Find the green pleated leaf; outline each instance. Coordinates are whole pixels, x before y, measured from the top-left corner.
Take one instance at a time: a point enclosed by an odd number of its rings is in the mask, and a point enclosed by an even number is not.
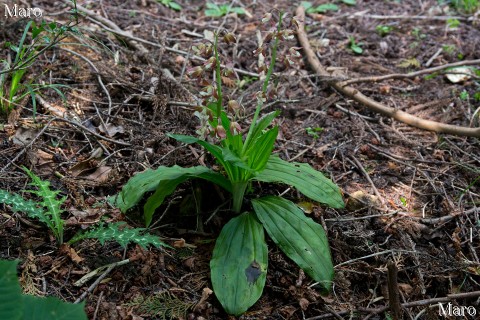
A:
[[[20,286],[18,282],[16,267],[18,263],[17,261],[8,261],[0,260],[0,319],[11,320],[43,320],[47,319],[58,320],[88,320],[84,310],[84,303],[78,304],[67,303],[55,297],[41,298],[22,294]]]
[[[22,301],[21,296],[21,289],[17,279],[17,272],[16,267],[19,261],[5,261],[1,260],[0,263],[0,319],[6,319],[13,320],[22,319],[22,312],[21,305]]]
[[[288,162],[281,159],[277,155],[272,155],[268,161],[265,169],[257,174],[253,179],[265,182],[274,182],[287,184],[292,186],[310,199],[326,204],[333,208],[343,208],[344,204],[340,188],[329,179],[324,176],[321,172],[317,171],[307,164],[294,162]]]
[[[168,167],[162,166],[154,170],[149,169],[133,176],[124,186],[119,194],[115,198],[114,203],[123,213],[137,204],[142,198],[145,193],[161,188],[155,196],[156,202],[148,205],[156,208],[162,203],[164,198],[174,191],[175,187],[180,183],[188,179],[195,178],[199,178],[210,181],[222,187],[228,191],[231,191],[231,183],[222,175],[213,171],[208,168],[201,166],[186,168],[178,166]]]
[[[62,320],[86,320],[88,319],[84,311],[84,302],[77,304],[63,302],[59,299],[54,297],[43,298],[27,295],[23,295],[24,311],[24,320],[43,320],[47,319]]]
[[[270,196],[252,200],[254,210],[269,235],[282,251],[310,276],[327,290],[329,290],[334,276],[334,271],[327,238],[322,227],[311,219],[306,217],[302,211],[292,202],[283,198],[274,196]]]
[[[259,136],[256,140],[252,145],[253,146],[246,154],[250,168],[255,171],[262,171],[265,167],[272,153],[274,146],[278,133],[278,127],[276,126]]]
[[[250,213],[244,213],[228,222],[223,228],[216,242],[212,258],[210,262],[212,283],[215,294],[227,313],[238,316],[246,311],[260,298],[265,284],[266,278],[268,259],[267,247],[265,241],[263,228],[254,215]]]
[[[245,147],[246,153],[248,153],[250,149],[254,146],[254,143],[262,133],[271,123],[280,112],[278,111],[274,111],[267,114],[257,121],[256,125],[253,129],[250,141]]]

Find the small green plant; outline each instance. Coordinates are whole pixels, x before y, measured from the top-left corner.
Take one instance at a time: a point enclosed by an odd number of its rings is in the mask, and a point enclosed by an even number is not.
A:
[[[58,198],[59,191],[50,190],[50,182],[42,180],[25,167],[24,170],[33,181],[29,184],[39,190],[26,190],[24,191],[37,195],[42,201],[36,202],[31,200],[27,200],[17,194],[0,189],[0,204],[5,204],[10,205],[13,212],[24,212],[31,218],[37,219],[45,224],[50,229],[57,241],[58,246],[63,244],[64,228],[64,221],[60,215],[64,212],[61,208],[67,197]],[[102,245],[106,241],[115,241],[124,247],[132,242],[137,244],[144,248],[151,244],[156,247],[169,246],[159,240],[158,237],[145,233],[143,228],[130,229],[125,227],[125,222],[109,223],[108,225],[81,232],[74,236],[68,243],[71,244],[84,239],[91,238],[98,239]]]
[[[219,5],[212,3],[206,3],[206,8],[204,12],[206,16],[211,17],[221,17],[226,15],[230,13],[236,13],[240,15],[245,14],[245,10],[241,7],[233,7],[229,4],[225,4]]]
[[[352,6],[356,5],[356,0],[341,0],[341,2],[350,6]]]
[[[309,127],[305,128],[307,134],[313,137],[315,140],[319,138],[319,133],[321,133],[324,129],[320,127]]]
[[[363,43],[357,43],[354,37],[352,36],[350,36],[349,39],[349,47],[352,52],[359,55],[363,53],[363,48],[362,50]]]
[[[13,62],[6,60],[0,60],[3,70],[0,71],[0,116],[6,116],[26,97],[30,95],[33,107],[34,117],[36,112],[36,104],[35,95],[42,90],[49,88],[55,90],[64,100],[64,96],[59,88],[66,86],[57,84],[51,84],[45,85],[35,83],[35,77],[27,78],[29,68],[33,65],[39,56],[47,50],[56,45],[70,33],[78,34],[79,30],[75,27],[78,23],[77,11],[74,8],[72,19],[68,25],[62,26],[55,22],[47,23],[43,21],[38,25],[33,21],[28,21],[18,45],[7,42],[5,46],[10,49],[15,53],[15,58]],[[26,42],[29,31],[31,34],[32,43],[28,45]],[[72,2],[76,5],[75,1]]]
[[[375,29],[378,34],[382,37],[386,36],[387,35],[394,30],[393,26],[383,25],[377,25]]]
[[[219,166],[215,169],[199,166],[185,168],[178,166],[149,169],[132,177],[117,196],[110,198],[120,210],[126,213],[140,202],[145,194],[150,194],[143,207],[144,220],[147,227],[151,224],[155,210],[160,207],[166,198],[173,193],[178,185],[190,179],[199,178],[217,184],[232,195],[232,210],[235,215],[223,228],[217,239],[210,264],[213,289],[219,301],[229,314],[241,315],[260,298],[265,285],[268,262],[268,253],[264,230],[280,249],[326,290],[330,289],[334,272],[327,238],[321,225],[306,217],[302,210],[293,202],[280,196],[256,197],[254,188],[259,182],[270,183],[282,183],[294,187],[306,197],[335,208],[343,208],[344,204],[340,190],[333,182],[307,164],[286,161],[272,154],[279,129],[273,122],[279,113],[274,111],[260,117],[260,113],[268,97],[275,94],[275,87],[269,86],[277,59],[277,50],[281,41],[293,38],[294,31],[289,28],[297,25],[295,18],[289,19],[288,28],[284,29],[282,12],[275,20],[272,13],[268,13],[261,21],[271,27],[254,53],[271,62],[259,67],[266,74],[261,89],[255,94],[256,108],[250,125],[245,135],[236,120],[239,103],[231,99],[226,102],[222,88],[222,78],[234,76],[233,70],[221,67],[218,45],[220,34],[216,32],[213,43],[202,43],[194,47],[193,51],[207,60],[203,65],[191,68],[188,73],[192,77],[197,78],[204,88],[201,92],[203,103],[197,114],[205,116],[200,138],[169,133],[170,137],[187,144],[197,143],[213,156]],[[287,67],[301,56],[296,47],[290,47],[283,61]],[[228,45],[236,42],[234,34],[224,32],[223,39]],[[212,72],[215,80],[209,81]]]
[[[168,8],[178,11],[181,11],[182,9],[182,7],[177,3],[171,0],[155,0],[159,3],[163,5]]]
[[[460,21],[458,19],[454,18],[448,18],[446,24],[447,24],[447,28],[452,29],[457,29],[460,25]]]
[[[480,2],[477,0],[451,0],[451,5],[452,3],[453,7],[459,11],[469,14],[471,14],[477,11],[480,7]]]
[[[17,320],[29,319],[30,320],[42,320],[46,319],[59,320],[88,320],[84,310],[85,303],[76,304],[68,303],[54,297],[43,298],[30,295],[23,294],[18,280],[17,271],[17,261],[10,261],[0,260],[0,319]]]
[[[469,99],[469,95],[468,91],[464,90],[459,94],[459,98],[464,101],[467,101]]]
[[[420,28],[416,27],[411,31],[411,34],[415,37],[417,41],[420,41],[426,38],[427,36],[426,34],[422,33]]]
[[[339,8],[336,4],[332,4],[330,3],[318,5],[317,7],[314,7],[312,3],[308,1],[302,1],[301,4],[305,9],[307,13],[311,14],[314,13],[325,13],[329,11],[337,11],[340,9]]]
[[[456,49],[456,46],[454,45],[443,45],[442,48],[442,50],[446,53],[450,55],[454,53]]]

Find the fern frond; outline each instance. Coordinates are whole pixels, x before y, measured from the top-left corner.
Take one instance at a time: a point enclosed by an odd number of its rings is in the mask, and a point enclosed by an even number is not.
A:
[[[99,227],[76,235],[69,241],[69,244],[88,238],[93,239],[97,239],[102,245],[107,241],[117,241],[122,247],[126,247],[129,243],[133,242],[146,249],[148,245],[152,245],[158,248],[161,247],[171,247],[159,240],[159,237],[149,234],[143,233],[145,229],[143,228],[125,228],[126,222],[117,222],[115,223],[110,223],[103,227]]]
[[[24,190],[27,192],[33,193],[42,199],[42,201],[37,203],[46,208],[45,215],[49,215],[45,218],[50,220],[53,227],[51,229],[55,236],[59,244],[63,244],[63,228],[64,222],[61,217],[62,210],[61,206],[65,201],[67,197],[63,197],[57,200],[57,197],[60,191],[50,189],[50,182],[42,180],[32,172],[28,169],[24,167],[24,171],[28,174],[32,181],[32,182],[29,184],[38,188],[38,190]]]
[[[36,218],[47,225],[51,230],[53,226],[51,222],[45,215],[45,212],[40,208],[37,207],[37,203],[33,202],[34,201],[24,199],[20,195],[8,192],[8,191],[0,189],[0,203],[6,204],[11,206],[11,210],[14,212],[23,212],[27,214],[31,218]]]

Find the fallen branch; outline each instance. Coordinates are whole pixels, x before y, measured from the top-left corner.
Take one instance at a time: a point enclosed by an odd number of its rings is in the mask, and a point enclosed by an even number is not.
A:
[[[405,74],[397,73],[379,76],[371,76],[351,79],[338,83],[343,86],[346,86],[350,84],[364,82],[376,82],[391,79],[399,79],[414,78],[421,75],[430,74],[450,68],[455,67],[469,65],[480,65],[480,58],[475,60],[466,60],[434,67],[414,72],[407,73]]]
[[[331,86],[343,94],[364,105],[368,108],[378,113],[391,117],[396,120],[412,126],[434,132],[451,134],[461,136],[480,137],[480,128],[472,128],[446,124],[417,117],[403,111],[394,109],[386,106],[366,96],[356,89],[348,86],[343,86],[341,81],[331,83]],[[319,61],[311,47],[307,36],[304,29],[305,11],[303,7],[299,6],[296,11],[299,23],[299,26],[297,35],[308,61],[314,70],[318,75],[326,77],[331,75]],[[345,76],[340,74],[335,74],[335,76]]]

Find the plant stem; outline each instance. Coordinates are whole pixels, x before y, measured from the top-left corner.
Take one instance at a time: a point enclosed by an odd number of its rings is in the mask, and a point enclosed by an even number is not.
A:
[[[265,78],[263,84],[262,89],[262,93],[266,95],[267,87],[274,69],[276,60],[278,44],[279,44],[279,39],[276,35],[272,51],[271,61]],[[263,101],[260,99],[258,103],[247,135],[242,151],[242,154],[246,150],[254,128],[258,119],[261,110],[263,106]],[[280,32],[282,23],[283,12],[280,12],[278,25],[277,26],[277,32]]]
[[[248,185],[248,181],[243,181],[239,182],[236,182],[232,183],[233,206],[232,210],[236,213],[240,213],[243,202],[245,192]]]
[[[222,107],[222,102],[223,98],[222,93],[222,83],[221,76],[220,63],[218,51],[218,33],[215,33],[214,49],[215,61],[215,70],[217,93],[218,96],[217,101],[217,124],[218,122],[219,124]],[[227,127],[226,130],[228,129]]]

